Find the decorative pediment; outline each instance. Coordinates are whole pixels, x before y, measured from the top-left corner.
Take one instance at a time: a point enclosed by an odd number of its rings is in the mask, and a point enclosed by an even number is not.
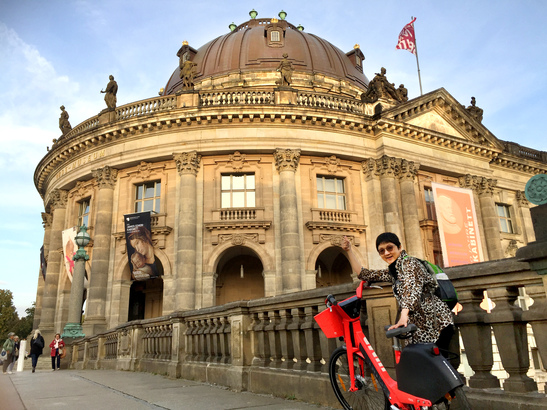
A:
[[[497,151],[502,152],[504,148],[502,143],[467,109],[451,96],[445,89],[442,88],[399,105],[385,111],[382,117],[386,119],[390,119],[413,126],[421,128],[428,132],[444,134],[450,136]]]

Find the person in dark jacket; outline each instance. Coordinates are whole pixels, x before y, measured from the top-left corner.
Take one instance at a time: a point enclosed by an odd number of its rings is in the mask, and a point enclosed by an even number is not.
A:
[[[32,373],[34,373],[37,365],[38,358],[43,352],[44,344],[44,340],[39,330],[35,330],[33,338],[31,339],[31,343],[30,356],[32,360]]]

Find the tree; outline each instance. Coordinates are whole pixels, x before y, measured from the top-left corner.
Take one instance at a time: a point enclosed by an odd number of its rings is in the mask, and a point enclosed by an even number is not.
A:
[[[13,295],[10,290],[6,290],[0,289],[0,342],[6,339],[9,332],[13,331],[14,327],[18,324],[19,320],[15,307],[13,304]]]
[[[21,340],[26,339],[31,332],[33,328],[34,315],[35,311],[35,302],[33,302],[31,308],[27,308],[25,311],[27,315],[19,320],[15,325],[13,331],[19,336]]]

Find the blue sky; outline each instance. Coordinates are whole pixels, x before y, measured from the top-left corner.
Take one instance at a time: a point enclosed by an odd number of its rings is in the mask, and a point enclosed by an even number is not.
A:
[[[76,1],[0,0],[0,193],[0,258],[3,262],[0,278],[0,288],[11,290],[20,315],[35,299],[39,265],[39,249],[43,241],[41,215],[43,203],[33,184],[34,170],[53,138],[58,138],[59,105],[65,105],[73,127],[104,109],[104,96],[98,92],[106,86],[111,73],[119,84],[118,105],[153,97],[163,87],[178,64],[177,51],[184,39],[195,48],[227,32],[230,22],[240,24],[249,19],[248,12],[254,8],[261,18],[276,17],[281,8],[287,12],[287,20],[329,41],[347,53],[358,42],[365,56],[364,69],[369,79],[384,66],[391,82],[406,84],[410,98],[420,96],[415,57],[409,52],[395,49],[399,32],[414,17],[424,93],[443,87],[462,104],[469,105],[471,96],[475,96],[479,107],[484,109],[483,123],[496,137],[547,152],[547,140],[542,121],[547,107],[547,26],[544,21],[547,14],[547,2],[542,0],[498,1],[479,0],[450,2],[430,1],[407,2],[390,0],[380,1],[227,1],[113,0]]]

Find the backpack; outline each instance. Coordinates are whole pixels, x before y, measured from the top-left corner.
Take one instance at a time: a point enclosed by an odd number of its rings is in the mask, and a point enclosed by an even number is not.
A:
[[[416,258],[423,266],[425,270],[432,278],[435,283],[435,287],[433,294],[446,303],[451,311],[456,305],[458,301],[458,295],[454,286],[446,274],[440,267],[426,260]],[[409,256],[407,255],[405,259]]]

